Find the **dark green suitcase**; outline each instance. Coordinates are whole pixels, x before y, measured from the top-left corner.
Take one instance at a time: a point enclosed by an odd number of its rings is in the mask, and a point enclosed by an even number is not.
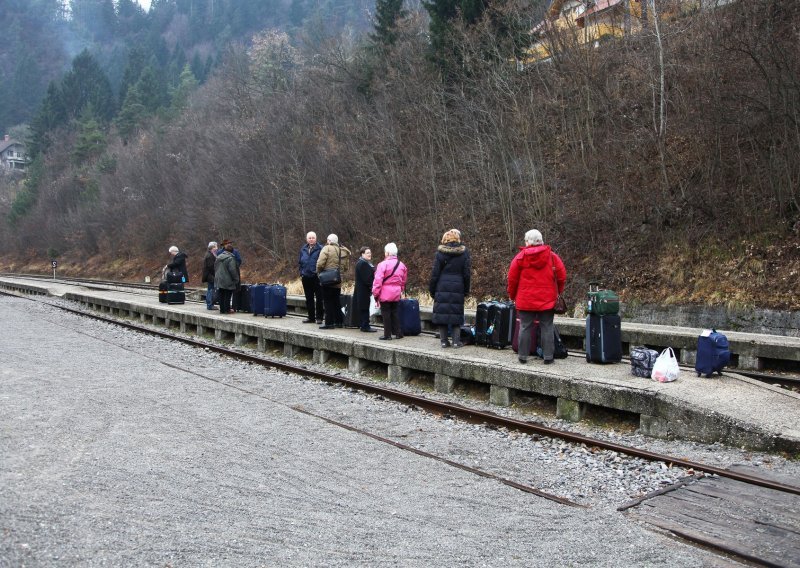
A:
[[[615,315],[619,313],[619,297],[614,291],[605,289],[600,289],[597,283],[591,282],[589,286],[587,309],[587,313],[600,316],[609,315]]]

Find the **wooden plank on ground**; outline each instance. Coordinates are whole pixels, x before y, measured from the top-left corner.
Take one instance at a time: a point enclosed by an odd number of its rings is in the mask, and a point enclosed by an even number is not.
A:
[[[738,481],[719,477],[708,477],[678,488],[671,492],[658,494],[626,510],[628,515],[692,541],[704,544],[768,566],[800,568],[800,496],[751,485]]]

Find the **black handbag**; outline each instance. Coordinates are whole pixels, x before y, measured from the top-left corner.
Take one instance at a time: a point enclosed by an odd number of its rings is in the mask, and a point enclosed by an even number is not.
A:
[[[338,246],[338,266],[335,268],[326,269],[320,272],[318,276],[321,287],[330,286],[340,284],[342,280],[340,268],[341,264],[341,247]]]
[[[327,269],[320,272],[318,276],[321,286],[329,286],[342,283],[342,281],[340,269],[337,267],[335,268]]]

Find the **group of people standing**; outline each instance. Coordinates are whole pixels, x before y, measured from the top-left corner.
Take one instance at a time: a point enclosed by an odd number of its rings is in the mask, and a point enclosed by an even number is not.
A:
[[[554,359],[554,344],[553,311],[558,295],[563,292],[566,280],[566,270],[561,258],[544,242],[540,231],[533,229],[526,233],[525,242],[509,267],[507,289],[510,299],[515,302],[520,321],[519,363],[527,363],[531,348],[532,331],[535,321],[539,325],[544,363],[551,364]],[[464,303],[471,290],[471,257],[458,229],[450,229],[443,234],[435,256],[427,290],[433,299],[432,322],[437,329],[442,348],[462,348],[461,329],[464,323]],[[355,268],[353,307],[359,314],[359,327],[362,332],[375,332],[369,323],[371,298],[380,309],[383,323],[382,341],[403,338],[398,311],[399,303],[405,291],[408,275],[408,268],[398,257],[398,246],[392,242],[384,246],[384,258],[377,266],[373,265],[371,248],[362,246]],[[351,251],[339,244],[337,235],[330,234],[324,247],[316,243],[316,235],[311,231],[300,253],[300,272],[306,297],[308,316],[304,323],[321,323],[320,329],[343,327],[343,317],[340,307],[340,283],[320,287],[318,273],[335,267],[347,271]],[[325,318],[323,323],[320,307],[324,308]]]
[[[525,233],[525,243],[512,261],[508,273],[507,293],[515,304],[520,318],[519,361],[526,364],[531,348],[531,331],[535,321],[539,325],[544,362],[552,364],[554,351],[553,312],[558,295],[562,293],[566,282],[566,270],[560,257],[544,242],[540,231],[534,229]],[[443,234],[435,255],[427,290],[433,299],[432,323],[437,328],[442,348],[462,348],[461,329],[464,321],[464,304],[471,287],[471,257],[458,229],[450,229]],[[324,246],[317,242],[317,234],[308,231],[305,244],[300,249],[298,265],[306,303],[307,316],[303,323],[317,323],[320,329],[343,328],[344,320],[341,308],[341,275],[349,270],[351,251],[340,244],[337,234],[329,234]],[[383,324],[382,340],[399,339],[403,337],[398,310],[408,280],[408,268],[398,257],[398,246],[391,242],[385,245],[383,261],[374,266],[371,247],[361,247],[355,267],[355,285],[352,306],[358,312],[359,330],[368,333],[378,331],[370,326],[370,312],[372,301],[380,308]],[[204,260],[202,281],[207,284],[206,305],[212,311],[217,290],[221,314],[231,313],[231,299],[240,282],[241,256],[228,239],[219,244],[210,241]],[[182,271],[187,282],[186,255],[173,246],[169,249],[172,258],[167,268]],[[319,274],[332,270],[339,276],[322,285]]]
[[[207,284],[206,305],[208,310],[215,310],[215,296],[218,301],[220,314],[225,314],[233,312],[231,305],[234,292],[238,289],[241,280],[240,269],[242,258],[238,250],[234,248],[233,242],[226,239],[219,244],[215,241],[209,241],[203,264],[202,282]]]

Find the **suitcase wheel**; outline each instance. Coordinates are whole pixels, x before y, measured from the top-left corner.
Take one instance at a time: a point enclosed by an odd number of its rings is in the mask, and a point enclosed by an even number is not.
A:
[[[697,372],[697,377],[700,377],[701,375],[701,373],[699,372]]]

